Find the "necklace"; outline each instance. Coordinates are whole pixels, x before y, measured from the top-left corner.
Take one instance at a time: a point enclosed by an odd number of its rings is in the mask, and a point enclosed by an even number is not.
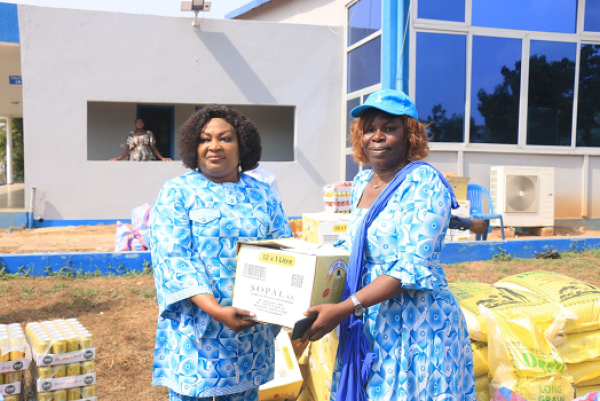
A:
[[[372,181],[372,186],[374,189],[378,189],[382,184],[381,179],[380,177],[396,173],[406,165],[403,161],[398,167],[391,171],[385,173],[379,174],[374,171],[373,170],[374,178],[376,178],[379,183],[380,184],[374,184]]]

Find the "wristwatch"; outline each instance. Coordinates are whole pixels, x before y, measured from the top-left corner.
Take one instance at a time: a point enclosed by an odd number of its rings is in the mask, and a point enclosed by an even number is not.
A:
[[[355,312],[354,313],[356,317],[360,317],[363,315],[364,311],[364,307],[354,293],[353,295],[349,296],[353,303],[355,308]]]

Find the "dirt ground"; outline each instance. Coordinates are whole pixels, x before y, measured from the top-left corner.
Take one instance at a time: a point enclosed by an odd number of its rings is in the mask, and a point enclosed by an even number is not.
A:
[[[114,248],[116,225],[100,225],[96,226],[57,227],[26,230],[28,229],[12,229],[0,230],[0,253],[32,253],[55,252],[112,252]],[[573,237],[600,236],[600,231],[560,229],[556,228],[553,237]],[[543,238],[526,231],[516,232],[515,237],[507,238],[513,240],[536,238]],[[501,240],[501,235],[499,229],[494,229],[492,233],[488,236],[488,240]]]

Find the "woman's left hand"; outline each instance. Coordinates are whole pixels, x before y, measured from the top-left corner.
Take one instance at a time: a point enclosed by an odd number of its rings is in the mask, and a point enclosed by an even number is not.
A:
[[[162,158],[162,160],[163,162],[168,161],[172,161],[172,159],[170,158]]]
[[[352,313],[354,312],[354,307],[350,300],[349,300],[336,304],[324,304],[312,307],[307,310],[306,315],[318,314],[318,317],[309,329],[305,333],[298,344],[299,347],[304,345],[308,340],[312,341],[316,341],[320,339],[325,335],[329,333]]]

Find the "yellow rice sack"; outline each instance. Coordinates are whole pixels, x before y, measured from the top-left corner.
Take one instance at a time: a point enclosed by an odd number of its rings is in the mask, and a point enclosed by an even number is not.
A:
[[[529,400],[555,400],[572,401],[575,396],[575,386],[573,377],[567,372],[566,365],[554,347],[544,336],[542,332],[525,312],[518,316],[506,318],[492,310],[482,307],[481,313],[486,317],[488,332],[488,352],[490,371],[490,394],[496,394],[500,387],[505,387]]]
[[[569,364],[567,364],[567,368],[569,372],[573,377],[577,386],[600,385],[600,361],[592,361],[588,362],[584,362]]]
[[[476,401],[490,401],[489,382],[488,375],[487,374],[479,376],[476,375],[475,379],[475,383]]]
[[[600,289],[592,285],[561,274],[544,271],[535,271],[506,277],[495,284],[516,289],[524,289],[539,295],[561,305],[576,315],[577,319],[568,321],[565,327],[565,333],[572,333],[590,331],[600,329]]]
[[[474,376],[477,377],[485,374],[487,381],[487,375],[489,370],[488,357],[488,346],[486,342],[471,341],[471,345],[473,353]]]
[[[600,330],[571,334],[568,335],[565,343],[557,346],[557,350],[564,361],[569,364],[590,361],[596,361],[600,360]]]
[[[530,292],[498,287],[489,284],[472,282],[449,283],[449,288],[458,301],[464,314],[470,337],[474,340],[485,342],[487,338],[486,321],[479,311],[479,304],[509,318],[519,314],[519,310],[526,310],[531,316],[536,324],[544,330],[552,325],[560,310],[558,306],[539,296]]]
[[[594,391],[600,391],[600,385],[595,385],[591,386],[577,386],[576,388],[577,392],[577,396],[580,397],[584,396]]]

